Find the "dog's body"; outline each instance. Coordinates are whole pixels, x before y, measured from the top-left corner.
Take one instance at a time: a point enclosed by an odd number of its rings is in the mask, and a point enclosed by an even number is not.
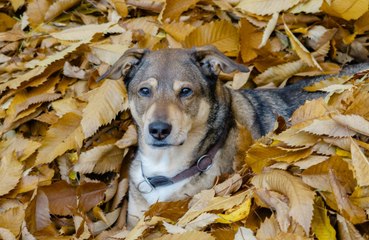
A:
[[[255,140],[271,131],[278,115],[288,119],[296,108],[307,100],[319,97],[322,93],[309,93],[302,90],[303,86],[322,79],[315,79],[288,86],[282,89],[251,90],[235,91],[224,86],[216,79],[220,70],[228,73],[236,70],[247,71],[246,67],[238,64],[227,58],[214,48],[208,47],[195,49],[167,49],[154,52],[138,49],[127,51],[108,72],[101,77],[111,76],[114,80],[123,76],[128,90],[130,109],[137,126],[139,139],[138,151],[130,169],[130,183],[128,213],[128,224],[131,228],[135,224],[150,205],[158,201],[170,201],[182,199],[195,194],[204,189],[212,187],[215,178],[223,173],[233,172],[232,164],[236,151],[235,143],[238,132],[236,126],[236,121],[248,128]],[[346,69],[346,74],[355,71],[359,71],[368,66],[364,65],[355,69]]]

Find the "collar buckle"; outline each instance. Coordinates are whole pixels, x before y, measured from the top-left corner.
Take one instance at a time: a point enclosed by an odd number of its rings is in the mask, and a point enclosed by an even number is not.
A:
[[[142,175],[144,179],[139,183],[138,183],[137,187],[136,187],[139,192],[143,194],[146,194],[150,193],[154,190],[154,186],[151,183],[143,173],[143,172],[142,170]]]
[[[198,170],[198,171],[203,172],[205,172],[211,168],[213,164],[213,162],[209,155],[206,154],[202,156],[197,160],[196,166]],[[204,166],[201,166],[204,160],[206,161],[206,160],[210,161],[209,163]]]

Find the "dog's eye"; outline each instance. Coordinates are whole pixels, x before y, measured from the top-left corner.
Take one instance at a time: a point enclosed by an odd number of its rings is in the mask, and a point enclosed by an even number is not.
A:
[[[181,98],[182,97],[187,97],[191,95],[192,95],[193,91],[189,88],[182,88],[179,94]]]
[[[140,95],[144,97],[149,97],[151,94],[151,90],[149,88],[145,87],[141,88],[140,88],[138,92],[139,94]]]

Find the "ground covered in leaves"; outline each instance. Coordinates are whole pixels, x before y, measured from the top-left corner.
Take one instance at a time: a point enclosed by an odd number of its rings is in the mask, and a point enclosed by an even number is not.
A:
[[[106,80],[98,83],[94,81],[129,48],[138,47],[153,49],[198,46],[212,44],[227,55],[253,68],[251,74],[222,75],[221,79],[232,88],[282,87],[290,81],[304,77],[338,72],[343,64],[367,61],[368,57],[369,17],[368,0],[166,0],[81,0],[1,0],[0,6],[0,236],[4,239],[196,239],[368,239],[369,187],[369,79],[366,71],[350,76],[335,77],[311,86],[307,90],[328,92],[328,97],[308,102],[295,112],[291,120],[292,126],[287,129],[284,120],[278,121],[274,132],[257,141],[252,141],[247,131],[240,125],[239,152],[235,160],[241,170],[232,176],[221,176],[213,189],[203,191],[191,199],[177,202],[155,204],[132,231],[125,230],[127,198],[127,164],[134,154],[136,136],[127,104],[127,94],[122,82]]]

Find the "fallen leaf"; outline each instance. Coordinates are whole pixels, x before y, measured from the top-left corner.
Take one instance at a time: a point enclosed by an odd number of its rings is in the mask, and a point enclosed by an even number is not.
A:
[[[354,170],[355,177],[360,187],[367,186],[369,185],[369,162],[368,157],[366,157],[355,141],[351,138],[351,153],[352,163]]]
[[[61,155],[67,151],[67,150],[80,148],[82,144],[84,138],[82,130],[80,126],[81,117],[79,115],[72,113],[67,113],[62,117],[53,125],[48,130],[44,139],[41,143],[42,144],[38,151],[37,159],[36,160],[35,165],[43,164],[52,162],[55,158]]]
[[[128,108],[128,104],[127,93],[124,86],[123,81],[106,80],[99,88],[92,90],[91,94],[88,100],[88,104],[84,110],[81,122],[81,126],[84,134],[86,138],[90,137],[97,131],[100,126],[105,125],[112,121],[120,111],[122,111]]]
[[[197,2],[199,2],[199,0],[184,0],[180,1],[172,0],[166,0],[166,2],[163,9],[161,13],[162,18],[164,21],[168,18],[171,20],[177,20],[182,13],[192,7],[196,5]]]
[[[0,161],[0,196],[7,194],[9,192],[16,187],[16,186],[20,180],[23,172],[23,164],[19,162],[13,152],[10,152],[10,153],[2,157]]]
[[[330,222],[329,216],[327,214],[327,210],[324,205],[322,198],[318,197],[317,197],[314,202],[314,213],[312,221],[312,230],[316,236],[319,240],[331,239],[335,239],[336,237],[336,232],[334,228],[332,226]]]
[[[299,0],[292,0],[288,1],[278,0],[263,0],[265,1],[259,0],[241,0],[237,6],[237,8],[239,8],[243,10],[244,11],[260,15],[268,15],[272,14],[276,12],[279,12],[287,10],[299,3]]]
[[[190,33],[185,39],[183,43],[185,47],[189,48],[192,47],[208,45],[213,45],[228,56],[236,56],[239,50],[238,37],[238,29],[228,22],[228,21],[223,20],[219,21],[215,21],[208,24],[205,24],[197,28]]]
[[[323,11],[333,16],[339,17],[344,19],[347,20],[357,19],[365,13],[368,9],[369,2],[366,0],[355,0],[351,1],[339,0],[333,0],[329,2],[323,1],[323,4],[321,8]]]
[[[288,197],[290,209],[289,214],[294,220],[302,226],[308,235],[311,226],[311,222],[313,215],[313,200],[315,193],[308,188],[301,180],[301,179],[293,176],[283,171],[278,170],[274,170],[267,173],[260,174],[255,176],[252,180],[252,184],[257,188],[262,188],[279,192],[283,194]]]

